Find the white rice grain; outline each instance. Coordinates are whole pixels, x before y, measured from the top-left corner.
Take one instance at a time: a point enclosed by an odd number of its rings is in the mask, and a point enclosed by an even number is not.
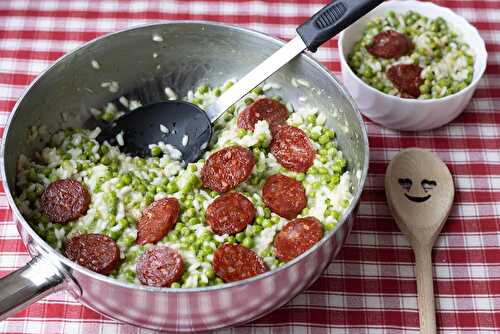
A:
[[[91,63],[92,68],[96,69],[97,70],[101,69],[100,68],[100,64],[95,60],[92,60]]]
[[[164,40],[162,36],[158,34],[153,34],[152,39],[153,41],[158,42],[163,42]]]
[[[117,136],[116,134],[116,139],[119,146],[124,146],[124,144],[123,131],[121,131]]]
[[[171,88],[167,86],[164,90],[166,95],[167,96],[169,100],[175,100],[177,99],[177,95],[175,93]]]
[[[168,134],[169,132],[169,130],[165,125],[161,124],[160,125],[160,131],[163,133]]]
[[[187,135],[184,135],[182,139],[182,145],[185,146],[188,144],[189,138]]]

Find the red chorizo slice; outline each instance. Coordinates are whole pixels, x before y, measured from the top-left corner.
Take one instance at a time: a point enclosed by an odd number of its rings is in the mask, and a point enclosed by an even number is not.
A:
[[[219,235],[229,234],[230,235],[235,234],[245,229],[247,225],[252,223],[256,214],[256,210],[252,202],[240,193],[234,192],[230,192],[217,197],[208,207],[206,213],[206,218],[207,224],[211,226],[213,232]]]
[[[278,258],[283,261],[289,261],[293,259],[306,251],[323,238],[323,230],[319,221],[313,217],[306,217],[304,218],[298,218],[293,220],[286,224],[280,232],[276,236],[274,240],[275,253]]]
[[[269,177],[268,177],[263,187],[262,194],[263,200],[266,206],[270,208],[271,211],[287,219],[293,219],[307,206],[307,199],[303,185],[298,181],[282,174],[275,174]]]
[[[281,165],[289,170],[297,172],[306,172],[313,164],[315,156],[315,150],[307,136],[301,129],[287,125],[277,125],[273,131],[273,137],[270,148],[272,153],[276,159]]]
[[[387,69],[386,74],[389,79],[393,84],[400,92],[402,97],[418,98],[420,95],[420,87],[423,83],[423,80],[421,76],[422,69],[420,66],[413,64],[396,64],[398,65],[393,65]]]
[[[163,198],[152,203],[143,211],[141,216],[137,222],[137,234],[136,243],[140,245],[148,243],[155,243],[162,239],[170,231],[177,221],[180,211],[180,206],[178,200],[175,198]]]
[[[90,205],[91,197],[86,188],[78,181],[70,179],[66,179],[53,182],[47,186],[42,195],[40,203],[41,209],[48,217],[51,222],[63,224],[76,219],[84,215],[87,211]]]
[[[391,30],[387,31],[383,31],[374,36],[372,44],[367,47],[368,52],[375,56],[387,59],[396,58],[406,55],[410,52],[413,46],[411,40],[405,35],[401,33]]]
[[[255,160],[251,151],[244,147],[235,145],[230,147],[225,148],[218,151],[209,156],[201,171],[202,182],[204,186],[216,192],[223,193],[232,189],[249,178],[252,170],[255,164]]]
[[[165,246],[149,248],[141,255],[136,266],[137,277],[142,284],[150,286],[161,287],[170,287],[172,283],[179,281],[183,275],[184,265],[182,258],[178,251]]]
[[[269,123],[269,127],[271,128],[279,124],[283,124],[288,117],[288,110],[283,104],[275,100],[267,98],[262,98],[257,100],[247,107],[239,114],[237,123],[238,127],[251,131],[253,131],[256,123],[260,120],[265,120]]]
[[[81,234],[71,237],[65,244],[65,254],[67,258],[93,271],[106,275],[111,273],[118,265],[120,257],[120,251],[115,241],[107,236],[99,234]]]
[[[214,253],[213,262],[213,267],[215,274],[226,282],[232,282],[246,279],[263,273],[269,270],[267,266],[262,259],[253,251],[237,244],[224,244],[217,249]]]

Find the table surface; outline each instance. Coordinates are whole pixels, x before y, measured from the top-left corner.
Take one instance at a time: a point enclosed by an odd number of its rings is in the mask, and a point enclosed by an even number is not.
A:
[[[385,129],[365,119],[371,147],[369,175],[354,228],[341,252],[324,273],[309,289],[269,316],[226,332],[339,333],[418,333],[418,319],[413,252],[391,217],[385,199],[383,180],[388,161],[402,148],[415,146],[433,150],[443,159],[453,174],[456,187],[455,203],[433,253],[437,322],[442,333],[495,333],[500,331],[500,34],[500,0],[435,1],[454,10],[476,26],[486,42],[489,55],[487,70],[471,103],[464,113],[448,126],[430,132],[404,133]],[[61,56],[85,42],[103,34],[136,25],[164,20],[190,19],[219,21],[251,28],[285,39],[294,37],[295,27],[328,1],[295,1],[276,0],[258,1],[142,1],[108,0],[104,1],[4,0],[0,2],[0,129],[2,133],[9,114],[19,96],[35,76]],[[0,324],[0,333],[148,333],[152,332],[113,321],[81,305],[66,293],[60,292],[46,298]],[[27,263],[29,257],[19,237],[2,187],[0,195],[0,277]],[[336,39],[321,48],[315,56],[335,73],[340,71]]]

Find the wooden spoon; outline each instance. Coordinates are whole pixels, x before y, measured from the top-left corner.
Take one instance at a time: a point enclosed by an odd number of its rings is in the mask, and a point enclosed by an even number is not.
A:
[[[408,238],[415,255],[419,313],[421,333],[429,334],[436,333],[436,323],[433,284],[432,261],[431,254],[433,246],[447,218],[454,199],[454,186],[452,177],[447,167],[436,154],[426,150],[414,148],[401,151],[393,158],[388,167],[385,178],[385,188],[388,204],[394,218],[400,229]]]

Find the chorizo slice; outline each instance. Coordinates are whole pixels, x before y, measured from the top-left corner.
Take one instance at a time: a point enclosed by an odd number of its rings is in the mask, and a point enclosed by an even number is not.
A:
[[[178,251],[166,246],[159,247],[153,247],[146,250],[140,257],[137,263],[136,268],[137,277],[142,284],[145,285],[159,287],[170,287],[175,282],[180,280],[184,271],[184,264],[181,256]]]
[[[137,222],[137,234],[136,243],[140,245],[148,243],[155,243],[162,239],[173,227],[177,221],[180,211],[180,204],[176,198],[170,197],[172,198],[165,198],[152,202],[143,212]]]
[[[420,96],[420,87],[424,81],[421,75],[422,69],[420,66],[413,64],[396,64],[398,65],[393,65],[387,69],[386,74],[388,78],[393,84],[400,92],[402,97],[406,97],[417,98]]]
[[[263,187],[262,194],[263,200],[266,206],[273,212],[287,219],[293,219],[307,206],[307,199],[303,185],[298,181],[293,178],[280,174],[275,174],[269,177],[268,177]]]
[[[47,215],[49,220],[53,223],[65,224],[82,216],[86,213],[90,205],[91,197],[86,188],[78,181],[70,179],[64,179],[53,182],[47,186],[42,195],[40,201],[41,211]]]
[[[288,110],[283,104],[275,100],[267,98],[262,98],[257,100],[248,106],[239,114],[237,122],[238,127],[251,131],[253,131],[257,122],[261,120],[265,120],[269,123],[269,127],[271,128],[279,124],[283,124],[288,117]]]
[[[263,273],[269,270],[267,266],[262,259],[253,251],[237,244],[224,244],[217,249],[214,253],[213,262],[213,267],[215,274],[226,282],[232,282],[246,279]]]
[[[219,235],[229,234],[230,235],[238,233],[245,229],[247,225],[252,223],[256,214],[256,210],[252,202],[240,193],[234,192],[230,192],[222,195],[215,199],[208,207],[206,213],[206,223],[211,226],[213,232]]]
[[[118,266],[120,257],[120,251],[115,241],[107,236],[99,234],[79,234],[81,235],[76,235],[67,240],[65,244],[65,256],[71,260],[93,271],[106,275],[111,273]]]
[[[383,31],[374,36],[372,43],[366,47],[367,51],[373,55],[382,58],[389,59],[394,58],[398,58],[403,56],[409,54],[413,47],[411,40],[405,35],[396,31],[392,30],[386,30],[388,31]]]
[[[203,186],[217,192],[222,193],[226,192],[232,189],[249,178],[252,170],[255,164],[255,160],[251,151],[241,146],[235,145],[220,150],[210,155],[203,167],[201,171],[201,177]]]
[[[306,172],[313,164],[315,156],[315,150],[306,134],[299,128],[287,125],[278,125],[273,130],[273,136],[270,147],[271,152],[279,163],[284,167],[289,170],[297,172]]]
[[[323,230],[319,221],[313,217],[306,217],[304,218],[298,218],[288,222],[276,236],[274,240],[275,253],[278,258],[283,261],[289,261],[293,259],[306,251],[323,238]]]

